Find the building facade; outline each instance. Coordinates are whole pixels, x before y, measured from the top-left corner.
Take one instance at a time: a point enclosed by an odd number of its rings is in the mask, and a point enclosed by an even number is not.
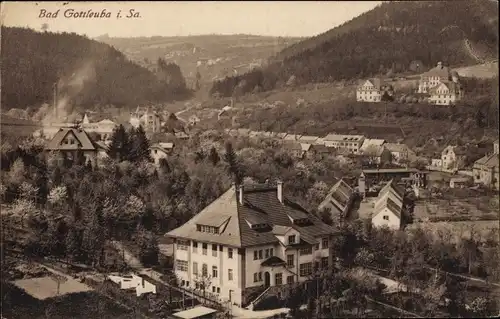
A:
[[[146,132],[155,133],[161,131],[161,116],[156,112],[149,108],[142,109],[138,107],[136,111],[130,114],[130,118],[129,123],[135,128],[142,126]]]
[[[340,150],[346,150],[352,154],[360,154],[360,149],[363,144],[365,137],[360,135],[346,135],[330,134],[326,136],[325,135],[324,139],[325,146],[334,148]]]
[[[216,295],[222,300],[241,306],[247,306],[259,295],[270,288],[308,280],[315,269],[321,267],[326,268],[332,264],[330,251],[331,241],[334,232],[333,228],[323,223],[316,217],[290,202],[283,194],[283,184],[279,182],[273,186],[266,184],[256,185],[234,186],[183,225],[165,235],[174,239],[174,249],[175,271],[181,286],[193,289],[208,291]]]
[[[449,67],[445,66],[439,61],[436,67],[422,74],[419,82],[418,93],[428,94],[430,103],[438,105],[449,105],[461,100],[464,96],[464,91],[457,72],[455,71],[451,71]]]
[[[483,157],[475,162],[473,166],[473,171],[474,183],[478,184],[482,184],[488,187],[498,190],[500,189],[499,180],[499,163],[500,159],[499,152],[499,142],[498,140],[493,143],[493,154],[488,154]]]
[[[463,168],[465,164],[466,154],[466,150],[462,147],[449,145],[442,151],[441,156],[442,169],[447,170],[452,170],[454,171]]]

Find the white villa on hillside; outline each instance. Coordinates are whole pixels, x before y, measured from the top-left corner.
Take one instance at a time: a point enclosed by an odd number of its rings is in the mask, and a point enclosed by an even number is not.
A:
[[[159,114],[155,111],[148,107],[144,108],[138,107],[135,112],[131,112],[129,123],[135,128],[142,126],[146,132],[160,132],[161,128],[161,118]]]
[[[109,140],[111,137],[115,128],[119,125],[118,124],[108,119],[104,119],[98,122],[90,122],[89,117],[85,114],[80,125],[82,129],[89,133],[94,132],[100,134],[102,140]]]
[[[223,300],[227,300],[236,305],[245,306],[252,302],[256,296],[273,288],[280,289],[284,285],[308,280],[316,267],[326,268],[332,264],[330,249],[334,229],[286,198],[283,191],[283,183],[279,182],[275,185],[265,184],[234,186],[183,225],[169,232],[165,235],[174,239],[175,273],[181,286],[209,291]]]
[[[449,67],[443,66],[442,62],[438,62],[437,66],[427,72],[422,74],[418,89],[418,93],[425,93],[430,95],[429,99],[430,103],[438,105],[448,105],[453,104],[463,98],[464,92],[459,80],[458,72],[454,71],[451,71]]]
[[[365,81],[357,87],[356,94],[356,100],[362,102],[381,102],[384,95],[386,93],[392,96],[393,92],[392,86],[384,84],[382,80],[378,78],[373,79],[369,79]]]

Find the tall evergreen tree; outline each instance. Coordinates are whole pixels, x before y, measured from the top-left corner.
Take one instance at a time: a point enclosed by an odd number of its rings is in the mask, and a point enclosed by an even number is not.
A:
[[[140,126],[134,130],[130,137],[130,148],[129,157],[128,157],[131,162],[152,161],[150,153],[150,148],[149,141],[144,130],[142,126]]]
[[[109,157],[113,159],[118,161],[122,161],[126,160],[130,152],[130,140],[129,135],[126,131],[124,127],[120,124],[113,132],[111,138],[111,142],[107,152]]]
[[[237,156],[233,148],[232,144],[229,141],[225,146],[225,151],[224,159],[228,165],[228,170],[229,174],[233,177],[233,181],[238,185],[242,184],[243,178],[243,173],[242,168],[239,162],[238,161]]]

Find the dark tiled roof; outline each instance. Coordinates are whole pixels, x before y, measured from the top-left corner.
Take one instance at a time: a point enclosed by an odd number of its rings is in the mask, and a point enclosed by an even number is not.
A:
[[[312,151],[320,154],[329,153],[331,152],[331,148],[324,146],[326,145],[322,145],[312,144],[310,150]]]
[[[54,136],[51,141],[50,140],[46,147],[46,150],[75,150],[79,149],[84,150],[95,150],[98,148],[95,144],[84,130],[73,128],[61,128]],[[68,134],[72,134],[76,138],[77,143],[73,144],[62,144],[62,142]]]
[[[303,151],[302,147],[300,143],[293,142],[289,142],[289,143],[284,144],[284,148],[290,151]]]
[[[277,199],[277,186],[261,185],[244,185],[243,205],[238,202],[238,192],[234,186],[186,223],[168,233],[167,236],[176,237],[222,244],[237,247],[247,247],[266,244],[278,243],[279,241],[273,232],[273,226],[291,227],[300,233],[302,243],[306,242],[310,244],[316,243],[316,237],[334,234],[334,229],[323,222],[300,206],[292,202],[284,197],[283,204]],[[196,225],[199,220],[204,219],[206,215],[211,216],[221,214],[230,215],[231,219],[222,234],[210,234],[196,231]],[[298,226],[292,223],[289,216],[306,216],[309,220],[310,224]],[[247,221],[258,221],[258,223],[267,223],[270,227],[266,229],[251,229]]]

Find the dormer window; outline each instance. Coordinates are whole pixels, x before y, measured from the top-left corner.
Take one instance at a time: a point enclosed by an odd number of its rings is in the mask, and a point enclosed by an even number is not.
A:
[[[208,233],[217,234],[219,234],[219,227],[204,225],[197,224],[197,231]]]
[[[296,235],[291,235],[289,236],[288,237],[288,243],[291,244],[295,244],[296,242]]]
[[[253,224],[251,227],[251,229],[257,229],[255,230],[267,228],[268,226],[268,224],[264,223],[260,223],[262,224]]]

